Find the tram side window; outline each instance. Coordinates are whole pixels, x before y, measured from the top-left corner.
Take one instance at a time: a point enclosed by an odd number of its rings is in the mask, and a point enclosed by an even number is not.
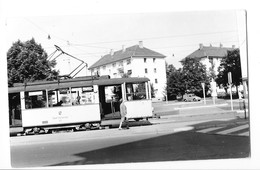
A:
[[[76,88],[72,88],[72,105],[80,105],[94,103],[94,97],[95,99],[94,95],[93,86],[89,86],[87,87],[82,87]]]
[[[58,89],[58,95],[57,99],[58,97],[58,102],[56,106],[64,106],[71,105],[71,101],[70,92],[69,88],[66,88],[62,89]]]
[[[25,108],[28,109],[37,108],[41,108],[46,107],[46,95],[45,90],[41,91],[37,91],[29,92],[25,92]]]
[[[68,88],[64,88],[51,91],[47,92],[49,93],[49,107],[58,106],[63,106],[80,105],[92,103],[94,103],[94,99],[95,99],[94,95],[93,86],[88,86],[90,87],[86,87]]]
[[[146,88],[145,83],[137,83],[133,84],[126,84],[126,91],[127,99],[128,101],[133,100],[140,100],[145,99],[147,98],[146,93]]]
[[[58,91],[56,90],[51,90],[49,91],[48,92],[48,103],[49,107],[60,106],[62,106],[63,102],[62,100],[58,100]]]

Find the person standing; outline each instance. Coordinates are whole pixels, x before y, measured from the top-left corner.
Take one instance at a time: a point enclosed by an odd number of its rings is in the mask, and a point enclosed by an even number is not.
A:
[[[120,99],[120,104],[121,102],[120,107],[120,111],[121,119],[120,124],[118,129],[121,130],[122,129],[122,125],[124,121],[126,124],[126,129],[129,129],[128,120],[126,116],[127,114],[127,109],[125,105],[125,101],[122,99]]]

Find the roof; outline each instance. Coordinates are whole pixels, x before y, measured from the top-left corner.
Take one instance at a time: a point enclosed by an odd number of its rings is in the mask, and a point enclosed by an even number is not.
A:
[[[216,47],[208,46],[202,46],[204,47],[200,48],[192,53],[186,57],[184,58],[199,58],[208,57],[206,56],[210,57],[214,57],[218,58],[217,57],[221,58],[226,56],[227,55],[227,51],[231,51],[237,48]]]
[[[121,50],[114,52],[114,55],[108,54],[104,56],[91,66],[88,68],[90,69],[101,66],[112,63],[118,61],[126,59],[132,57],[150,57],[165,58],[166,56],[164,55],[149,49],[144,47],[142,48],[139,47],[139,45],[136,45],[129,47],[124,50],[126,51]]]
[[[47,90],[52,90],[64,88],[75,87],[83,87],[95,85],[116,85],[126,83],[132,83],[145,82],[149,81],[149,79],[144,77],[133,77],[129,78],[115,78],[111,79],[103,78],[91,80],[89,78],[83,79],[85,78],[77,79],[73,79],[57,81],[42,81],[38,83],[37,82],[29,83],[25,84],[27,85],[20,83],[16,85],[18,86],[13,87],[9,87],[8,92],[11,93],[16,93],[22,91],[28,91]]]

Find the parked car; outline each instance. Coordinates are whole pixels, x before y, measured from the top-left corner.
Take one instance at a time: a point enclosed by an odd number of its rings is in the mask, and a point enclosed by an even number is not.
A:
[[[193,94],[184,94],[183,97],[183,101],[187,102],[190,101],[201,101],[201,98]]]

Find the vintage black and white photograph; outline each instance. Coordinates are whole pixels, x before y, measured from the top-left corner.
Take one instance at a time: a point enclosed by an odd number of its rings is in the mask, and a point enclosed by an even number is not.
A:
[[[77,166],[145,163],[213,160],[226,159],[238,160],[251,159],[250,122],[247,29],[247,11],[242,9],[224,10],[128,13],[106,14],[64,15],[5,17],[5,50],[7,80],[5,84],[8,88],[8,113],[9,123],[10,159],[12,168],[66,167]]]

